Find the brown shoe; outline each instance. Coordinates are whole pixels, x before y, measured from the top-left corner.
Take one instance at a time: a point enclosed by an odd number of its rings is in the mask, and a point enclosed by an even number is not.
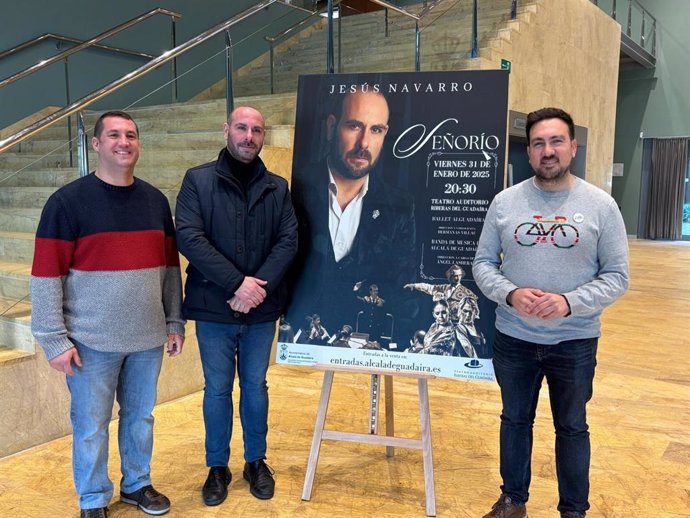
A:
[[[503,494],[493,506],[491,511],[482,518],[527,518],[526,506],[523,504],[517,504],[507,495]]]

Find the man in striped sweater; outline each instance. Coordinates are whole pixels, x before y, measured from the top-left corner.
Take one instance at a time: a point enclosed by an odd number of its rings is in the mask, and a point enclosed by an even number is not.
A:
[[[53,368],[65,374],[71,397],[71,418],[73,429],[73,475],[83,518],[106,517],[108,504],[113,494],[113,485],[108,476],[108,429],[115,395],[120,406],[119,437],[122,477],[120,484],[121,501],[137,506],[148,514],[161,515],[170,509],[170,501],[151,486],[150,463],[153,440],[153,409],[165,343],[169,356],[176,356],[181,352],[184,340],[184,321],[181,315],[181,280],[174,228],[168,201],[162,193],[147,183],[134,177],[134,169],[139,157],[140,146],[138,126],[126,112],[113,111],[103,114],[96,123],[92,145],[100,159],[96,171],[61,188],[47,200],[38,226],[31,281],[32,331]]]

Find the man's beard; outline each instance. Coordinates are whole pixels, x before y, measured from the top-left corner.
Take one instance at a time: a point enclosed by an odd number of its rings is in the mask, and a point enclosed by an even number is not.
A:
[[[244,141],[237,144],[232,143],[229,139],[226,143],[226,147],[232,157],[237,160],[244,163],[250,163],[254,161],[261,151],[262,147],[258,146],[255,144]],[[250,155],[252,159],[248,160],[249,157],[244,155]]]
[[[570,169],[570,164],[562,166],[559,161],[557,167],[551,168],[544,168],[540,163],[540,166],[534,169],[535,176],[540,180],[547,183],[557,182],[566,176]]]
[[[357,180],[369,175],[377,163],[372,161],[371,153],[366,149],[361,149],[356,152],[348,152],[345,158],[352,158],[359,157],[368,159],[370,163],[369,166],[359,169],[354,169],[342,158],[337,139],[333,138],[331,142],[328,162],[330,168],[340,176],[346,179],[353,180]]]

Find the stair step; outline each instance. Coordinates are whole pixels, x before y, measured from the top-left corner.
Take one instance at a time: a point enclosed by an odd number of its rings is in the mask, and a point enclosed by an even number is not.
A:
[[[36,187],[40,186],[49,187],[60,187],[73,180],[79,176],[78,170],[74,168],[33,169],[29,168],[21,171],[0,171],[0,190],[4,187]]]
[[[29,291],[29,285],[31,269],[31,265],[27,263],[20,263],[0,261],[0,297],[17,300],[30,300]],[[4,342],[2,345],[11,345]]]
[[[0,231],[0,261],[15,262],[20,262],[31,263],[33,259],[33,255],[35,235],[30,232],[14,232]]]
[[[30,327],[31,315],[31,303],[27,301],[4,297],[0,297],[0,345],[0,361],[7,359],[12,359],[17,357],[21,357],[25,354],[34,352],[34,341],[32,336]],[[9,351],[12,349],[19,350],[13,354]]]
[[[54,187],[5,187],[0,190],[0,205],[4,208],[42,208],[45,204],[47,200],[57,189]]]
[[[30,321],[31,313],[31,304],[30,300],[24,300],[4,297],[0,297],[0,317],[8,320],[13,319],[24,322]]]
[[[68,155],[41,155],[41,151],[48,151],[61,145],[59,140],[45,140],[41,142],[35,142],[31,154],[27,151],[4,153],[0,159],[0,189],[4,186],[61,186],[78,176],[77,168],[56,167],[56,163],[68,164]],[[222,125],[212,130],[142,134],[141,141],[142,149],[138,167],[150,166],[154,161],[160,165],[166,165],[166,157],[176,157],[180,151],[190,155],[192,161],[201,160],[200,164],[211,159],[206,157],[215,157],[224,144]],[[294,125],[274,125],[267,127],[265,146],[291,147],[294,134]],[[97,162],[96,152],[89,150],[89,163],[93,169]],[[19,169],[24,169],[18,174],[14,173]],[[164,153],[161,161],[159,153]],[[177,163],[177,158],[172,158]]]
[[[10,364],[14,362],[20,361],[24,358],[32,357],[34,353],[18,349],[16,349],[13,347],[4,346],[0,345],[0,364],[5,365]]]
[[[216,129],[222,132],[222,125],[226,118],[226,105],[224,99],[212,99],[203,101],[192,101],[170,105],[158,105],[142,107],[133,107],[127,109],[139,126],[143,138],[148,132],[210,131]],[[294,124],[296,100],[294,95],[284,94],[270,96],[253,94],[242,96],[235,96],[235,106],[246,105],[254,106],[266,115],[266,126],[290,124]],[[17,145],[13,150],[31,151],[36,140],[54,140],[64,144],[67,140],[67,121],[57,123],[44,130],[38,139],[30,139]],[[88,135],[92,136],[94,123],[103,111],[84,111],[84,117]],[[163,115],[172,111],[175,115],[172,119],[168,119]],[[77,136],[76,125],[73,119],[73,139]]]
[[[35,233],[40,218],[41,208],[33,208],[11,209],[4,207],[0,209],[0,230],[6,232],[24,232]]]

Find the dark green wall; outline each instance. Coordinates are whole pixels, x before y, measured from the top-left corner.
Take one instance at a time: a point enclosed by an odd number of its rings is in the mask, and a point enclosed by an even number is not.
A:
[[[657,64],[654,70],[644,70],[639,67],[621,68],[619,80],[614,161],[624,163],[624,177],[613,177],[612,194],[621,207],[628,233],[636,235],[638,231],[642,146],[640,131],[647,137],[672,136],[690,136],[690,2],[686,0],[638,0],[657,19]]]
[[[39,35],[50,32],[85,40],[152,9],[162,7],[182,14],[176,29],[178,45],[255,4],[258,0],[206,0],[199,2],[184,0],[142,0],[135,2],[95,2],[91,0],[27,0],[20,2],[3,2],[0,26],[0,52]],[[66,102],[64,63],[60,62],[0,90],[0,129],[46,106],[64,106]],[[70,96],[74,101],[146,63],[144,59],[110,54],[100,50],[88,49],[69,58]],[[234,45],[234,66],[238,68],[269,49],[263,35],[274,35],[304,17],[303,13],[279,4],[274,4],[232,29],[231,34]],[[189,73],[179,80],[179,98],[184,101],[225,76],[224,37],[218,35],[178,59],[178,74]],[[155,56],[170,48],[170,17],[159,15],[108,39],[104,43],[146,52]],[[165,66],[92,106],[97,109],[125,107],[146,94],[155,90],[171,78],[170,65]],[[54,42],[45,42],[20,54],[0,60],[0,79],[7,77],[41,60],[58,53]],[[172,98],[171,86],[149,95],[141,104],[157,104],[170,102]],[[198,65],[214,54],[218,54],[205,64]]]

